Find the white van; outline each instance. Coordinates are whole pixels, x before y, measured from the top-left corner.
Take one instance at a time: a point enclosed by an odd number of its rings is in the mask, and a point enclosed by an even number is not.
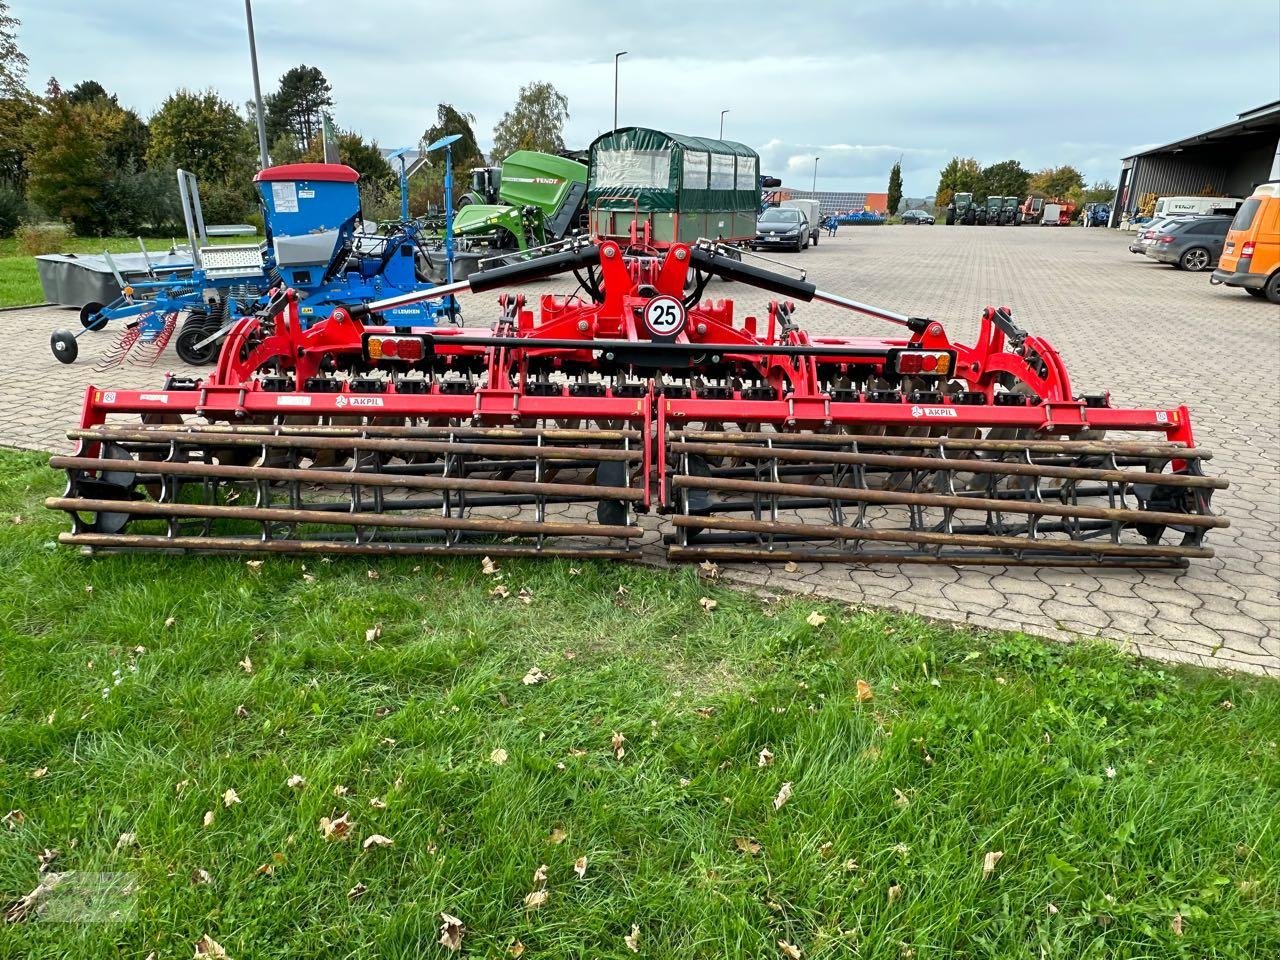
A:
[[[1243,202],[1242,198],[1220,197],[1181,196],[1177,197],[1163,197],[1157,200],[1154,210],[1154,218],[1159,219],[1174,216],[1197,215],[1233,215]]]
[[[779,206],[799,209],[808,222],[811,244],[818,245],[821,228],[820,206],[819,201],[811,199],[789,199],[781,202]]]

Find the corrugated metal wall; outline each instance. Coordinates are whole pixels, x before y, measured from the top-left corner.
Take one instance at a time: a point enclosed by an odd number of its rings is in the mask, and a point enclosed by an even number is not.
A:
[[[1181,160],[1175,157],[1147,156],[1136,158],[1128,195],[1128,204],[1135,208],[1145,194],[1153,193],[1159,196],[1194,196],[1211,189],[1215,195],[1224,195],[1226,171],[1222,165]]]

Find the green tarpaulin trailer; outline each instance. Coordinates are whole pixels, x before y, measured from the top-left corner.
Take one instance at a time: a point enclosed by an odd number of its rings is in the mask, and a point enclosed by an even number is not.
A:
[[[593,235],[662,248],[674,242],[692,242],[702,237],[732,242],[747,242],[754,238],[760,199],[758,154],[742,143],[672,134],[647,128],[626,127],[601,135],[591,144],[589,153],[588,200]]]

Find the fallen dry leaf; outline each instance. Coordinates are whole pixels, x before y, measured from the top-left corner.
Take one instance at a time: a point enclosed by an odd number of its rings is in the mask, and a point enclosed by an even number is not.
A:
[[[545,886],[547,882],[549,869],[547,864],[541,864],[535,871],[533,878],[534,887],[540,887]]]
[[[335,797],[341,797],[345,796],[349,793],[349,789],[346,785],[338,784],[333,788],[332,792]]]
[[[538,667],[533,665],[522,679],[522,684],[527,685],[536,685],[551,679]]]
[[[367,886],[362,883],[356,883],[347,893],[347,898],[349,901],[353,901],[367,892]]]
[[[710,612],[715,609],[718,605],[717,601],[708,597],[702,597],[699,601],[700,606],[707,612]]]
[[[719,566],[710,560],[706,560],[699,565],[700,573],[708,579],[717,579],[720,575],[720,570]]]
[[[990,876],[995,872],[997,863],[1002,859],[1004,855],[1003,851],[990,851],[985,854],[982,864],[982,875],[984,879]]]
[[[893,884],[888,888],[887,895],[889,901],[892,902],[900,898],[902,894],[902,890],[901,886],[897,884]]]
[[[272,863],[263,863],[255,871],[255,875],[260,876],[273,876],[275,868]]]
[[[26,820],[25,814],[19,809],[13,809],[4,815],[2,821],[11,829],[15,829]]]
[[[799,960],[802,956],[802,952],[801,948],[784,940],[778,940],[778,946],[784,956],[791,960]]]
[[[813,627],[820,627],[827,621],[827,617],[816,611],[812,611],[806,619],[806,622]]]
[[[774,754],[766,747],[761,749],[758,756],[758,767],[763,768],[772,765],[774,761]]]
[[[289,777],[286,782],[286,786],[296,790],[305,788],[307,781],[303,776],[295,774]]]
[[[580,878],[584,878],[587,870],[588,861],[586,856],[584,855],[576,859],[574,865],[574,871]]]
[[[490,595],[502,599],[509,597],[510,593],[509,589],[505,585],[499,584],[490,589]]]
[[[170,615],[164,622],[164,628],[172,628],[176,623],[176,618]]]
[[[784,782],[773,801],[773,807],[775,811],[780,809],[791,797],[793,785],[791,782]]]
[[[439,943],[451,952],[457,952],[461,950],[462,940],[465,933],[465,926],[460,919],[443,912],[440,915],[441,922]]]
[[[630,934],[624,936],[624,943],[629,950],[634,953],[638,953],[640,949],[640,927],[633,923]]]
[[[544,889],[532,891],[524,897],[524,905],[527,910],[535,910],[544,905],[549,898],[549,892]]]
[[[861,678],[856,681],[856,698],[858,702],[868,702],[874,699],[874,693],[869,683]]]
[[[502,765],[506,763],[508,758],[508,752],[500,747],[492,751],[490,755],[490,761],[496,765]]]
[[[828,859],[834,854],[834,844],[830,840],[820,845],[818,852],[819,856],[824,859]]]
[[[531,605],[533,601],[533,596],[530,590],[523,586],[518,592],[517,597],[519,601],[526,605]]]
[[[203,826],[207,828],[213,824],[215,820],[215,810],[207,810],[203,816]]]
[[[1059,908],[1051,902],[1046,905],[1046,910],[1051,916],[1059,914]]]
[[[369,806],[374,809],[385,809],[387,805],[381,798],[375,797],[371,797],[369,801]]]
[[[48,767],[40,767],[30,771],[30,777],[33,779],[43,779],[48,773]]]
[[[797,563],[793,561],[788,561],[784,567],[784,571],[788,573],[794,573],[798,571],[799,567]]]
[[[372,643],[380,639],[382,632],[379,624],[365,630],[365,638],[367,643]]]
[[[51,873],[41,877],[38,886],[7,909],[4,916],[6,922],[13,923],[23,921],[41,906],[48,898],[50,893],[63,879],[64,874]]]
[[[910,805],[910,797],[901,790],[895,787],[893,791],[895,797],[894,801],[895,805],[905,808]]]
[[[246,719],[251,715],[250,712],[244,704],[238,704],[235,710],[235,716],[239,719]]]
[[[516,939],[508,948],[507,952],[511,957],[516,958],[522,957],[525,951],[525,946],[522,941]]]
[[[239,663],[239,665],[246,674],[252,674],[254,667],[250,657],[247,654]]]
[[[1182,937],[1184,932],[1184,917],[1179,913],[1175,913],[1171,920],[1170,926],[1173,933],[1178,937]]]
[[[749,856],[753,856],[761,852],[762,848],[761,844],[752,838],[746,837],[735,837],[734,844],[738,851]]]
[[[613,731],[611,737],[611,746],[616,758],[621,761],[625,755],[625,749],[623,745],[626,741],[626,737],[618,731]]]
[[[125,848],[129,848],[137,845],[137,837],[136,833],[130,832],[124,832],[119,835],[115,848],[118,851]]]
[[[254,571],[260,570],[264,562],[263,560],[250,560],[245,562],[245,565]]]
[[[498,573],[499,569],[494,561],[490,557],[486,556],[482,558],[482,573],[488,576],[492,576]]]
[[[227,960],[228,955],[224,948],[215,940],[206,933],[194,945],[194,957],[199,958],[204,957],[215,958],[215,960]]]
[[[378,571],[372,569],[368,569],[366,575],[369,580],[376,580],[380,578],[380,575]]]
[[[555,827],[551,832],[548,838],[548,842],[554,845],[559,845],[566,839],[568,835],[566,831],[559,827]]]
[[[361,849],[368,850],[374,847],[388,847],[394,844],[391,838],[379,834],[372,834],[363,841]]]
[[[223,794],[222,799],[225,807],[229,808],[233,805],[241,802],[236,791],[232,788],[228,788]]]
[[[211,882],[211,876],[207,871],[201,868],[195,868],[190,875],[190,882],[194,885],[204,885]]]
[[[45,848],[42,853],[38,856],[38,873],[44,873],[53,862],[59,856],[61,851],[55,848]]]
[[[355,824],[350,821],[348,812],[344,812],[340,817],[333,819],[322,817],[319,822],[319,828],[325,840],[330,841],[344,841],[348,839],[352,828]]]

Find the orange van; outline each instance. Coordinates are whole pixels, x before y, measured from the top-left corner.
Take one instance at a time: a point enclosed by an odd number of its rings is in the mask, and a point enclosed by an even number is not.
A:
[[[1275,304],[1280,304],[1280,180],[1272,180],[1259,185],[1240,207],[1229,229],[1219,263],[1210,278],[1210,283],[1241,287],[1254,297],[1265,298]]]

